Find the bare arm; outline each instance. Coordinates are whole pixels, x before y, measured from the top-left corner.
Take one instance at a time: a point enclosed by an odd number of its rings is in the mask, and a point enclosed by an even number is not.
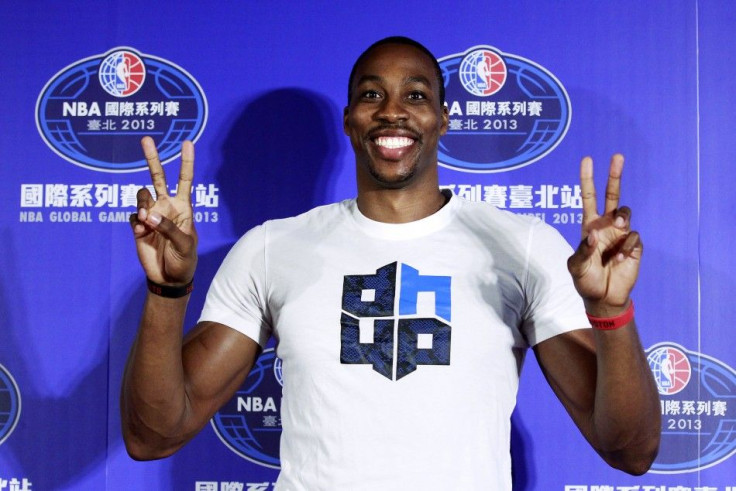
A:
[[[546,340],[535,347],[535,353],[545,376],[556,394],[586,439],[608,464],[631,474],[639,475],[647,471],[657,454],[660,435],[660,411],[656,388],[638,339],[634,322],[628,326],[612,332],[592,332],[586,329],[574,331]]]
[[[600,455],[612,466],[633,474],[642,474],[648,470],[658,451],[661,428],[658,392],[641,345],[634,320],[623,327],[612,331],[581,330],[554,337],[535,346],[535,354],[549,383],[582,433]],[[583,197],[583,241],[568,262],[568,267],[589,314],[598,317],[613,317],[625,311],[631,302],[629,297],[636,280],[643,248],[639,235],[630,229],[630,209],[619,206],[620,182],[624,158],[616,154],[612,159],[606,191],[605,210],[601,216],[597,212],[591,160],[587,158],[581,163],[581,186]]]
[[[260,351],[258,344],[226,326],[212,322],[200,323],[185,338],[181,335],[189,295],[179,298],[165,298],[148,292],[138,333],[130,353],[124,376],[121,397],[121,413],[123,437],[129,454],[136,459],[153,459],[168,456],[180,448],[204,426],[218,408],[227,401],[244,380]],[[182,164],[176,197],[168,196],[164,174],[153,142],[149,137],[142,141],[157,197],[155,202],[146,188],[138,192],[138,213],[130,218],[139,258],[147,277],[154,282],[170,286],[186,285],[193,277],[197,260],[196,250],[197,236],[193,225],[190,201],[194,151],[191,142],[184,142],[182,149]]]
[[[171,312],[171,307],[159,304],[172,300],[155,298],[149,294],[139,332],[130,354],[124,378],[121,402],[124,441],[129,454],[137,460],[149,460],[169,456],[179,449],[200,431],[214,414],[242,384],[260,352],[258,344],[227,326],[210,322],[199,324],[181,341],[181,320],[178,325],[158,316]]]

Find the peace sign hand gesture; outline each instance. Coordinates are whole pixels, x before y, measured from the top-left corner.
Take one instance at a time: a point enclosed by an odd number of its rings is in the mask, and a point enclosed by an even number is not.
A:
[[[624,159],[622,155],[616,154],[611,159],[605,199],[605,207],[602,216],[597,213],[596,193],[593,178],[593,163],[591,158],[587,157],[582,160],[580,173],[583,208],[582,240],[576,251],[568,260],[568,267],[577,290],[585,302],[587,313],[597,317],[610,317],[618,315],[628,307],[629,295],[637,279],[643,247],[638,233],[630,229],[631,210],[627,207],[619,207],[620,185]]]
[[[175,286],[187,284],[192,280],[197,262],[197,236],[193,221],[191,198],[193,175],[194,148],[192,142],[186,140],[182,145],[182,160],[176,196],[169,196],[165,176],[154,141],[149,137],[144,137],[141,142],[157,197],[153,199],[148,189],[142,187],[137,194],[137,214],[132,214],[130,220],[136,244],[139,259],[148,279],[156,283]]]

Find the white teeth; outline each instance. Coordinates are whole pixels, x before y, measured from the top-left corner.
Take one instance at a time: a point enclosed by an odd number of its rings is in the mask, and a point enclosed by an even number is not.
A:
[[[376,145],[383,147],[392,149],[405,147],[411,145],[414,141],[410,138],[404,137],[378,137],[375,141]]]

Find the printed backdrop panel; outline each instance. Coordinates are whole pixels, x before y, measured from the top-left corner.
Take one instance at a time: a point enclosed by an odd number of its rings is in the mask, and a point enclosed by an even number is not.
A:
[[[735,202],[731,192],[734,118],[731,108],[736,44],[730,31],[736,17],[729,2],[694,0],[673,3],[617,2],[374,2],[370,7],[357,2],[236,2],[227,3],[116,1],[104,2],[5,2],[2,15],[0,91],[6,113],[0,134],[0,312],[6,326],[0,344],[0,490],[99,489],[271,490],[278,474],[280,362],[269,348],[235,398],[182,450],[168,459],[144,463],[132,461],[122,445],[118,400],[125,359],[135,336],[145,288],[127,223],[139,188],[151,183],[137,143],[143,135],[153,136],[165,161],[170,188],[175,188],[180,141],[196,140],[196,170],[193,199],[201,256],[186,325],[195,324],[208,284],[232,243],[253,225],[355,195],[353,152],[341,129],[348,75],[355,58],[372,42],[389,35],[408,35],[426,44],[441,61],[450,117],[449,131],[440,144],[440,181],[458,195],[536,217],[556,227],[573,246],[579,241],[581,216],[578,164],[584,154],[594,157],[599,194],[604,188],[608,158],[617,151],[626,155],[622,201],[633,209],[633,222],[645,242],[645,259],[634,295],[641,336],[662,397],[662,449],[650,473],[636,478],[607,467],[583,439],[550,390],[531,355],[524,368],[511,445],[514,462],[514,489],[575,491],[632,490],[736,490],[736,359],[726,329],[734,311],[733,213]]]

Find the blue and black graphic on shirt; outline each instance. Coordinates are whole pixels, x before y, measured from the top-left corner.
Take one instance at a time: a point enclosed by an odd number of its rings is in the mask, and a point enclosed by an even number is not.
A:
[[[341,323],[341,364],[371,364],[375,371],[392,380],[398,380],[416,370],[418,365],[450,365],[451,329],[451,276],[420,275],[418,270],[406,264],[400,264],[400,284],[397,285],[398,263],[394,262],[377,269],[375,274],[359,275],[348,275],[344,276]],[[418,300],[421,293],[434,295],[434,311],[431,317],[425,312],[418,313]],[[367,321],[372,322],[373,332],[373,342],[360,342],[361,319],[365,328]]]

